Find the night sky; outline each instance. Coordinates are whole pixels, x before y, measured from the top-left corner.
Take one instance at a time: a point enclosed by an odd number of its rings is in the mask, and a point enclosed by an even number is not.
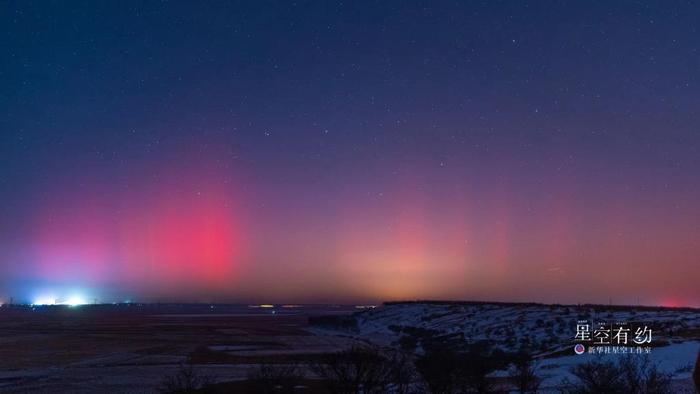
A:
[[[679,2],[433,2],[135,2],[19,1],[0,4],[0,298],[30,301],[46,296],[59,300],[75,296],[103,301],[360,302],[418,298],[558,302],[638,303],[700,306],[700,6]]]

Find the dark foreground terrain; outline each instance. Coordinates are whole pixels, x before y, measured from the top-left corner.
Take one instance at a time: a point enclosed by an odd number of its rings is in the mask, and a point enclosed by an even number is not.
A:
[[[692,373],[700,347],[700,309],[569,305],[515,304],[468,302],[411,302],[386,304],[375,309],[350,306],[297,305],[142,305],[138,304],[63,306],[0,306],[0,393],[155,393],[159,392],[248,393],[272,392],[307,393],[358,392],[353,389],[334,390],[331,384],[361,382],[363,392],[408,394],[412,393],[509,392],[516,389],[519,378],[528,384],[536,383],[537,392],[558,392],[588,372],[618,370],[615,385],[636,385],[639,379],[618,380],[629,375],[630,368],[662,377],[654,381],[668,389],[654,392],[693,393]],[[577,323],[583,320],[625,322],[654,328],[648,356],[635,356],[574,354],[573,349]]]
[[[314,335],[307,331],[309,316],[347,314],[357,311],[354,307],[326,306],[301,306],[266,308],[236,305],[151,305],[124,304],[120,305],[50,306],[0,306],[0,391],[10,393],[42,392],[63,393],[92,393],[99,392],[144,393],[156,392],[163,379],[177,374],[183,364],[195,366],[197,375],[212,383],[245,379],[253,366],[274,359],[292,362],[322,353],[348,348],[353,340],[336,336]]]

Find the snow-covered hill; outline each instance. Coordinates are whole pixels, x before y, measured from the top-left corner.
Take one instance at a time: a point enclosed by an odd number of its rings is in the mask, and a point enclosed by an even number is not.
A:
[[[435,342],[457,346],[482,341],[490,341],[493,346],[508,352],[514,352],[526,348],[536,357],[538,375],[543,379],[543,392],[557,392],[563,379],[571,377],[571,366],[598,358],[614,360],[620,354],[588,354],[576,355],[573,350],[578,322],[587,321],[593,326],[601,322],[616,324],[624,323],[632,327],[645,326],[651,328],[653,333],[649,358],[663,372],[673,376],[674,393],[694,392],[690,375],[700,347],[700,309],[584,305],[555,305],[465,302],[408,302],[387,304],[349,316],[339,317],[338,325],[326,324],[315,327],[317,333],[348,336],[379,345],[398,347],[421,354],[425,346]],[[493,376],[508,375],[508,371],[497,371]]]
[[[429,337],[457,338],[466,342],[489,341],[506,351],[514,351],[526,347],[541,355],[572,348],[577,322],[585,320],[593,325],[599,322],[624,323],[635,326],[644,325],[653,328],[653,346],[661,346],[673,340],[680,341],[700,338],[700,310],[688,308],[663,308],[586,305],[579,306],[530,304],[490,303],[463,303],[410,302],[406,303],[391,303],[355,314],[356,328],[349,330],[341,330],[344,334],[354,336],[382,345],[411,345],[411,340],[420,343],[421,339]]]

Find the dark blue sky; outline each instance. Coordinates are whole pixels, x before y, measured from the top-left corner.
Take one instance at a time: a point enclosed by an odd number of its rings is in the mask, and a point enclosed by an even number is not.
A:
[[[366,300],[429,297],[570,301],[644,300],[650,303],[696,303],[700,245],[699,116],[700,102],[698,36],[700,6],[687,2],[194,2],[17,2],[1,6],[0,179],[0,297],[82,287],[103,297],[310,300]]]

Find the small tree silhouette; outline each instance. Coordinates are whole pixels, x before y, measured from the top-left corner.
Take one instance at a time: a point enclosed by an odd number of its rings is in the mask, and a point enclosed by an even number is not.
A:
[[[173,374],[164,377],[161,382],[158,388],[158,391],[163,394],[180,394],[203,393],[202,388],[211,382],[208,377],[200,375],[194,368],[193,365],[188,363],[189,364],[181,364],[177,371]]]
[[[459,385],[459,371],[460,357],[455,351],[432,351],[427,353],[416,361],[416,367],[421,374],[432,394],[451,394],[457,392]]]
[[[466,350],[461,352],[456,352],[450,348],[443,346],[439,346],[429,351],[422,357],[417,360],[416,366],[433,394],[474,393],[488,393],[494,391],[494,381],[487,376],[492,372],[508,365],[509,359],[504,353],[495,349],[486,342],[478,342],[468,346]]]
[[[389,367],[389,380],[393,390],[391,391],[395,394],[409,394],[415,392],[419,392],[416,386],[416,371],[412,359],[405,353],[401,351],[394,351],[388,359]]]
[[[562,392],[570,394],[592,394],[596,393],[615,394],[672,394],[670,375],[659,372],[656,366],[646,357],[639,357],[625,356],[617,363],[610,361],[593,361],[573,367],[572,373],[576,378],[576,382],[564,381]]]
[[[262,363],[247,376],[252,383],[257,393],[265,394],[278,393],[294,393],[294,387],[300,384],[303,380],[305,376],[304,371],[298,364],[284,364]]]
[[[517,388],[519,393],[535,393],[538,391],[541,381],[540,377],[537,376],[535,362],[529,354],[525,353],[521,353],[514,359],[514,369],[510,376],[512,380]]]
[[[696,390],[699,394],[700,392],[700,353],[699,351],[697,358],[693,375],[693,377],[695,384]]]
[[[326,382],[330,392],[337,394],[373,394],[386,393],[391,382],[392,373],[391,362],[374,348],[366,346],[356,346],[347,350],[323,355],[319,361],[311,365],[313,371]]]

